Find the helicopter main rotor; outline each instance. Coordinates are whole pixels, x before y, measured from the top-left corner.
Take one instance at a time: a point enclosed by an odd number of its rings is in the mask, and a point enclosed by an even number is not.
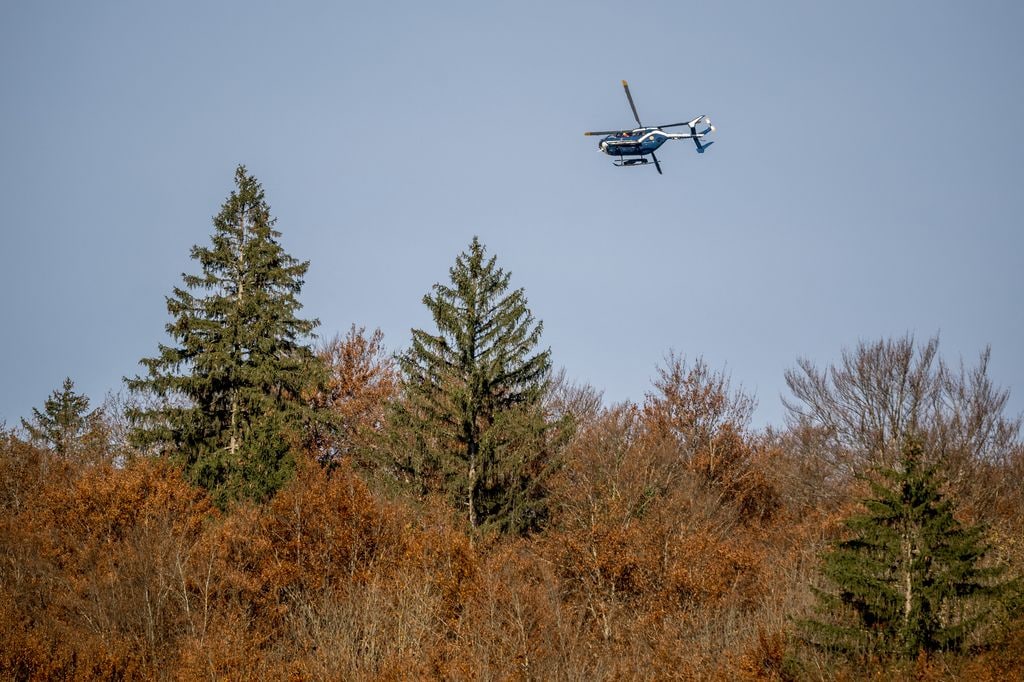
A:
[[[686,126],[693,128],[698,124],[702,122],[708,126],[710,132],[715,132],[716,128],[711,122],[710,118],[706,116],[701,116],[692,121],[682,122],[645,127],[641,121],[629,88],[627,81],[623,80],[622,84],[633,114],[638,125],[638,129],[655,130],[660,130],[665,128],[680,127]],[[632,132],[634,130],[619,129],[617,130],[595,131],[589,131],[584,133],[585,136],[609,135]]]
[[[644,127],[640,119],[632,97],[629,88],[628,83],[624,80],[622,80],[622,84],[624,89],[635,119],[637,121],[638,127],[642,128]]]

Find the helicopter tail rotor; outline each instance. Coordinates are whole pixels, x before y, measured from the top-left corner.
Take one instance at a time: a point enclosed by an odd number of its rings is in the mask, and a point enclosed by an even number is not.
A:
[[[709,147],[715,142],[702,143],[700,138],[716,130],[709,117],[704,114],[686,123],[690,130],[690,134],[696,146],[698,153],[703,153]],[[696,126],[702,123],[706,124],[706,128],[698,133]]]
[[[694,138],[695,143],[697,148],[697,152],[702,154],[709,147],[714,144],[714,140],[706,143],[702,143],[699,138]]]

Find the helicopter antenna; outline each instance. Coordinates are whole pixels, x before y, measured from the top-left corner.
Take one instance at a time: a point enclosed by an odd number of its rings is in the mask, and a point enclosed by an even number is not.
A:
[[[641,122],[626,80],[622,80],[622,84],[624,88],[626,95],[638,126],[642,128],[644,126]]]

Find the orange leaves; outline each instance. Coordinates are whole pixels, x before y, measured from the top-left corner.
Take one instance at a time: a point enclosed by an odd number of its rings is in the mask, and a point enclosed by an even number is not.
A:
[[[353,326],[344,337],[335,336],[320,349],[318,356],[328,370],[324,384],[309,398],[314,407],[325,410],[329,416],[328,423],[319,425],[313,430],[312,445],[321,461],[332,461],[345,456],[356,454],[359,449],[367,447],[371,436],[383,427],[387,403],[396,393],[399,381],[395,365],[383,346],[383,334],[379,329],[367,336],[364,329]]]
[[[277,676],[292,669],[275,662],[270,652],[293,644],[289,635],[311,611],[311,600],[323,594],[339,595],[342,605],[366,599],[366,594],[395,595],[394,610],[402,604],[404,584],[429,584],[439,557],[458,568],[467,545],[464,541],[454,555],[440,543],[426,542],[397,509],[372,497],[364,484],[343,466],[329,475],[318,466],[306,466],[268,507],[240,506],[223,515],[214,509],[203,492],[185,483],[178,472],[160,461],[138,459],[123,469],[92,467],[73,477],[42,484],[31,505],[5,513],[3,526],[14,530],[0,541],[4,609],[0,609],[0,648],[22,653],[0,659],[4,672],[25,671],[25,675],[115,675],[130,669],[146,677],[175,664],[183,676]],[[454,591],[466,571],[455,567],[444,581]]]
[[[33,505],[24,507],[16,517],[5,519],[20,530],[16,536],[7,536],[2,546],[6,560],[4,581],[12,608],[3,614],[4,618],[24,619],[33,626],[23,635],[35,643],[23,650],[28,658],[18,664],[38,675],[60,661],[70,666],[62,674],[116,676],[162,664],[168,654],[167,646],[182,625],[175,567],[200,535],[205,519],[212,511],[204,495],[183,482],[178,472],[159,462],[141,461],[123,470],[106,466],[86,467],[76,478],[54,478],[38,492]],[[5,637],[20,627],[9,620],[0,625]]]
[[[755,404],[752,398],[739,391],[732,391],[728,377],[723,373],[712,370],[701,357],[690,367],[684,358],[670,352],[665,367],[658,368],[658,379],[654,381],[655,392],[648,395],[644,405],[644,420],[655,435],[673,437],[683,452],[691,452],[708,448],[715,437],[726,427],[739,431],[747,426]]]
[[[121,468],[60,461],[11,437],[0,446],[0,678],[112,677],[250,679],[786,679],[794,674],[792,624],[809,606],[818,547],[849,512],[850,494],[836,486],[825,501],[826,473],[809,467],[796,434],[752,436],[746,431],[741,406],[706,369],[694,374],[671,362],[657,394],[642,406],[626,405],[589,413],[564,453],[564,465],[551,482],[552,524],[526,538],[478,537],[474,545],[461,528],[461,512],[440,498],[389,500],[369,489],[346,459],[324,469],[310,456],[297,455],[297,474],[267,505],[241,504],[222,512],[164,462],[138,457]],[[984,651],[975,661],[929,660],[916,665],[924,679],[961,676],[1004,680],[1020,676],[1021,627],[1011,624],[1003,650]],[[997,529],[1010,559],[1018,558],[1019,513],[1009,504]],[[373,428],[355,390],[336,394],[357,423]],[[1010,481],[1017,469],[992,471]]]
[[[240,505],[221,514],[172,470],[159,463],[139,459],[124,469],[87,470],[67,484],[44,486],[31,513],[22,517],[25,534],[4,546],[10,557],[16,548],[37,580],[5,583],[8,608],[0,610],[4,646],[20,655],[0,660],[4,671],[57,676],[167,673],[177,677],[308,679],[402,677],[464,679],[500,677],[555,679],[583,675],[638,676],[649,670],[668,672],[686,663],[697,673],[714,658],[708,651],[694,658],[671,643],[694,612],[751,601],[742,595],[759,569],[744,540],[732,542],[724,531],[728,515],[692,511],[711,502],[697,487],[667,487],[654,454],[601,467],[580,490],[615,490],[610,506],[598,507],[593,525],[562,528],[532,539],[485,541],[476,546],[429,501],[421,513],[379,499],[343,464],[328,471],[304,459],[294,480],[266,506]],[[633,437],[635,411],[582,442],[618,451],[618,434]]]

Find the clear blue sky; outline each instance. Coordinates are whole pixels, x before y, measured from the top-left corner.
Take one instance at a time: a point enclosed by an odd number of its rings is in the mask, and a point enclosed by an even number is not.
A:
[[[195,266],[188,249],[209,239],[212,218],[229,192],[236,163],[244,163],[263,182],[287,252],[312,262],[303,293],[304,314],[321,319],[321,336],[343,332],[353,323],[383,330],[390,349],[406,346],[410,328],[430,325],[421,299],[476,233],[526,293],[558,366],[605,391],[607,400],[641,399],[667,351],[704,357],[758,397],[757,424],[782,423],[783,373],[802,355],[824,365],[860,339],[940,333],[943,356],[970,362],[991,343],[991,374],[1011,392],[1014,412],[1024,409],[1024,38],[1024,5],[1018,2],[699,3],[521,2],[512,3],[38,2],[0,4],[0,155],[2,330],[0,337],[0,419],[13,426],[69,375],[96,404],[164,340],[165,297]],[[644,123],[669,123],[708,113],[718,125],[717,144],[699,157],[688,143],[669,143],[659,154],[665,170],[615,168],[581,132],[632,124],[620,81],[628,79]]]

